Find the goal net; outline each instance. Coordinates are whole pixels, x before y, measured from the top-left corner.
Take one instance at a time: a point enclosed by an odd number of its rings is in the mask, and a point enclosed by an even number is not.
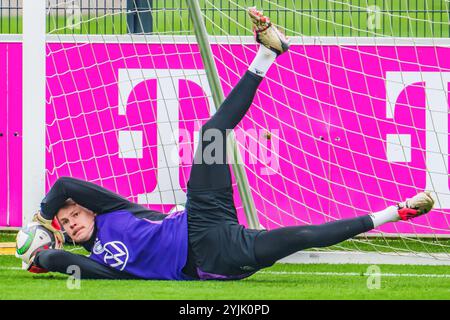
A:
[[[248,181],[247,186],[260,226],[268,230],[285,226],[318,224],[362,215],[381,210],[425,190],[431,191],[436,201],[436,208],[429,214],[411,221],[388,224],[332,248],[333,250],[408,253],[446,260],[450,260],[450,193],[448,181],[448,119],[450,70],[449,55],[448,1],[376,1],[362,0],[318,1],[221,1],[203,0],[199,2],[223,93],[227,95],[245,72],[257,52],[245,8],[256,5],[292,38],[291,50],[277,59],[259,88],[251,108],[236,130],[235,135]],[[49,1],[47,14],[46,103],[46,189],[60,176],[70,176],[88,180],[119,193],[130,200],[166,212],[183,203],[198,130],[216,109],[200,51],[185,1],[138,1],[133,8],[125,1]],[[247,224],[240,195],[234,183],[236,205],[241,223]]]

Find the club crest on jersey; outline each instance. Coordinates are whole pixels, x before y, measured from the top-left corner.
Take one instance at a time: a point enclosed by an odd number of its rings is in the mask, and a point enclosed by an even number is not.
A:
[[[103,251],[105,252],[104,259],[104,263],[114,268],[118,268],[121,272],[125,267],[127,263],[129,255],[127,247],[123,243],[119,241],[112,241],[107,243],[103,247]]]
[[[104,249],[99,239],[97,238],[95,241],[93,248],[93,253],[98,255],[99,254],[103,253]]]

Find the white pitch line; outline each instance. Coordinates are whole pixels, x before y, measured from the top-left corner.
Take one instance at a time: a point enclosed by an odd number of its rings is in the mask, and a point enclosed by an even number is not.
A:
[[[256,274],[263,274],[286,275],[301,275],[324,276],[362,276],[369,277],[367,276],[403,277],[414,277],[435,278],[450,278],[450,274],[407,274],[385,273],[362,273],[364,274],[353,272],[344,273],[330,272],[297,272],[275,271],[260,271]],[[0,267],[0,270],[23,270],[22,268],[18,267]]]
[[[295,272],[273,271],[259,271],[258,273],[266,274],[283,275],[303,275],[326,276],[379,276],[384,277],[382,276],[389,277],[408,277],[441,278],[450,278],[450,274],[411,274],[381,273],[362,273],[350,272],[346,273],[328,272]]]
[[[0,267],[0,270],[23,270],[22,268],[18,267]]]

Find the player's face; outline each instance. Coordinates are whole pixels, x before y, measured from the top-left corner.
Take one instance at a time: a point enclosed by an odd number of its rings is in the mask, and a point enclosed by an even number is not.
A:
[[[81,243],[85,242],[90,239],[92,235],[94,230],[95,220],[95,214],[91,211],[77,204],[73,204],[59,210],[57,216],[59,222],[73,241],[77,243]]]

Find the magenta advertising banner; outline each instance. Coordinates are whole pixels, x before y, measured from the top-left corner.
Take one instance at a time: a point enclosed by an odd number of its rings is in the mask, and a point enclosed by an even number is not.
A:
[[[0,149],[0,227],[18,227],[22,225],[22,162],[22,142],[21,138],[22,122],[22,71],[21,44],[13,43],[0,43]]]
[[[386,225],[377,230],[391,233],[450,234],[450,192],[448,182],[448,93],[450,77],[449,47],[381,46],[293,45],[290,52],[280,57],[261,85],[250,110],[235,133],[245,166],[250,188],[262,226],[269,229],[290,225],[315,224],[361,215],[380,210],[425,189],[434,191],[438,201],[434,211],[411,222]],[[70,176],[88,180],[117,192],[133,201],[167,212],[177,203],[183,202],[198,130],[214,111],[210,90],[197,46],[192,44],[48,43],[47,76],[46,144],[47,190],[60,176]],[[247,68],[255,54],[255,45],[213,44],[212,48],[225,96],[229,93]],[[20,83],[20,64],[6,79],[4,71],[8,68],[4,61],[6,43],[0,46],[0,66],[2,81]],[[20,168],[15,167],[15,175],[9,174],[10,179],[19,181],[7,192],[21,194]],[[17,102],[16,113],[20,119],[20,89],[6,94]],[[246,224],[238,192],[235,187],[235,200],[241,222]],[[21,164],[21,153],[9,154],[2,152],[2,156]],[[17,51],[13,58],[19,60],[21,44],[7,44]],[[1,93],[0,106],[2,111],[10,104]],[[20,206],[12,212],[11,216],[20,216]],[[7,199],[6,191],[1,189],[0,198]],[[0,225],[5,226],[7,221],[0,215]],[[8,176],[6,169],[1,169],[1,177]]]

